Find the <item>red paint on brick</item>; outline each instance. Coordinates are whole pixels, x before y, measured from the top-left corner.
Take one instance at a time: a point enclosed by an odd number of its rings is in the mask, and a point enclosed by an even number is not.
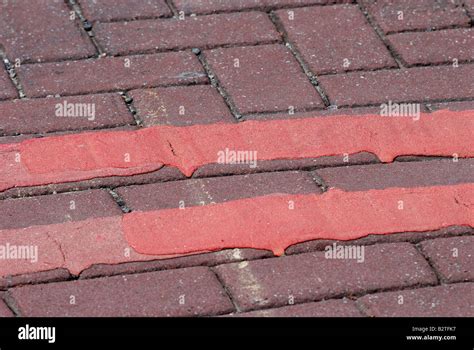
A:
[[[0,145],[0,190],[16,187],[75,181],[115,175],[122,176],[150,172],[168,164],[177,167],[187,176],[191,176],[195,170],[204,165],[218,163],[218,154],[226,149],[237,151],[242,150],[256,153],[258,161],[284,159],[298,159],[366,152],[374,153],[384,162],[389,162],[399,155],[428,155],[470,157],[474,156],[474,150],[471,146],[474,123],[471,111],[455,112],[440,111],[422,115],[418,121],[403,117],[383,117],[375,115],[357,116],[342,116],[330,118],[263,121],[249,121],[237,124],[196,125],[187,127],[157,126],[135,131],[99,132],[27,140],[14,145]],[[19,152],[22,161],[15,161]]]
[[[371,234],[384,234],[408,231],[427,231],[453,225],[465,225],[474,226],[474,217],[473,212],[474,184],[451,186],[415,188],[394,188],[383,190],[373,190],[362,192],[348,192],[332,189],[323,194],[297,195],[272,195],[185,209],[169,209],[147,212],[133,212],[123,217],[123,228],[127,241],[137,251],[144,254],[179,254],[214,250],[237,247],[242,248],[270,249],[277,255],[282,255],[286,247],[299,242],[315,239],[331,239],[348,240],[358,238]],[[295,209],[288,209],[292,202]],[[403,209],[398,208],[402,200]]]
[[[103,21],[136,19],[165,16],[171,16],[172,14],[164,0],[92,0],[80,0],[79,2],[86,18],[91,21]]]

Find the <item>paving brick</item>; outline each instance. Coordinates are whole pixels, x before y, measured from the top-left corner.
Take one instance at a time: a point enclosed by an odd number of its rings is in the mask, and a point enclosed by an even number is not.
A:
[[[0,211],[2,214],[0,217],[0,229],[9,229],[64,222],[85,220],[83,219],[120,215],[121,211],[110,195],[105,190],[89,190],[91,191],[65,193],[46,196],[32,197],[28,198],[4,200],[0,201]]]
[[[70,19],[70,11],[63,0],[38,0],[33,2],[17,1],[3,1],[0,5],[0,21],[2,29],[0,33],[0,41],[6,49],[7,56],[13,61],[19,58],[21,62],[26,62],[65,59],[74,59],[92,56],[97,52],[85,32],[80,30],[77,23]]]
[[[67,98],[56,98],[26,99],[0,102],[0,118],[1,122],[0,133],[12,135],[26,133],[43,133],[70,130],[77,130],[109,127],[113,127],[117,125],[134,123],[134,119],[128,110],[122,98],[117,94],[103,94],[99,95],[72,96]],[[72,114],[57,114],[68,108],[71,108]]]
[[[470,29],[450,29],[441,31],[404,33],[389,35],[388,39],[392,47],[408,65],[425,64],[434,64],[446,62],[458,63],[464,61],[472,60],[474,56],[472,48],[474,47],[474,30]]]
[[[138,19],[154,17],[170,16],[172,15],[171,11],[166,4],[164,0],[91,0],[80,0],[79,3],[85,17],[90,21],[112,21]]]
[[[146,126],[161,124],[181,126],[199,124],[203,124],[223,122],[231,123],[236,121],[221,96],[216,89],[208,85],[189,86],[138,90],[131,91],[129,96],[133,97],[133,104],[137,110],[139,117]]]
[[[216,265],[247,260],[254,260],[274,256],[271,252],[264,250],[234,248],[210,253],[198,254],[168,259],[157,260],[144,262],[134,262],[118,264],[99,264],[92,266],[80,274],[80,279],[123,274],[128,274],[140,272],[144,272],[182,268],[197,266],[207,266],[211,267]]]
[[[117,191],[124,200],[126,204],[134,210],[144,211],[171,208],[186,207],[224,202],[244,198],[260,196],[277,193],[295,194],[300,193],[320,193],[320,189],[306,172],[275,172],[238,176],[231,176],[188,180],[118,188]]]
[[[214,268],[221,280],[230,292],[234,301],[244,311],[262,307],[271,307],[287,305],[290,298],[296,303],[300,303],[334,297],[344,294],[353,294],[367,292],[373,290],[436,283],[436,277],[427,263],[411,244],[405,243],[383,244],[365,247],[364,262],[360,263],[352,259],[327,259],[324,252],[319,252],[224,265]]]
[[[183,21],[177,18],[126,22],[97,24],[94,30],[97,38],[106,51],[113,54],[126,54],[140,52],[152,52],[157,50],[178,49],[183,49],[195,47],[205,48],[231,44],[242,44],[270,43],[278,41],[280,37],[273,24],[265,13],[253,12],[246,12],[242,13],[236,13],[191,17],[187,17]]]
[[[380,164],[330,168],[316,170],[315,172],[324,182],[329,187],[333,187],[342,189],[346,191],[361,191],[373,189],[382,189],[392,187],[420,187],[425,186],[448,185],[474,182],[474,159],[458,159],[457,163],[452,160],[445,159],[419,162],[397,162],[386,164]]]
[[[368,23],[362,13],[357,6],[327,6],[322,7],[311,7],[278,11],[277,13],[288,35],[289,41],[294,44],[313,73],[320,74],[341,72],[350,70],[367,69],[374,69],[384,67],[395,67],[396,63],[374,30]],[[351,28],[351,35],[347,36],[347,28]]]
[[[323,4],[342,3],[352,2],[352,0],[217,0],[172,0],[178,10],[188,14],[196,13],[197,14],[219,12],[238,11],[248,9],[263,9],[267,10],[282,7],[292,6],[313,5]]]
[[[201,65],[196,57],[191,52],[173,52],[150,55],[139,55],[127,57],[109,57],[98,59],[29,65],[23,65],[18,69],[20,78],[26,94],[31,97],[44,96],[54,94],[70,95],[148,87],[176,84],[206,82],[207,78]]]
[[[454,1],[444,0],[440,1],[426,0],[375,0],[363,0],[362,3],[367,6],[368,11],[385,33],[402,31],[407,30],[424,30],[444,28],[454,26],[469,26],[469,19],[464,12],[461,6]]]
[[[296,60],[288,49],[280,45],[268,45],[264,46],[258,46],[235,48],[217,49],[205,52],[205,56],[220,82],[229,94],[239,110],[242,114],[267,111],[286,110],[292,106],[295,110],[307,108],[321,107],[324,105],[319,95],[301,69]]]
[[[474,0],[463,0],[464,7],[469,15],[472,17],[470,18],[474,17]]]
[[[474,281],[474,236],[443,238],[421,242],[420,246],[424,254],[431,262],[434,267],[445,281],[453,282],[470,281]]]
[[[422,241],[431,239],[474,234],[474,229],[466,226],[452,226],[433,231],[415,232],[404,232],[386,235],[369,235],[358,239],[347,241],[323,240],[324,239],[308,241],[290,246],[285,251],[286,255],[305,253],[315,251],[322,251],[329,245],[335,243],[342,245],[369,245],[381,243],[392,243],[405,242],[418,243]]]
[[[6,289],[10,288],[14,286],[23,285],[64,281],[70,279],[71,276],[68,270],[64,268],[55,268],[55,269],[36,272],[30,273],[23,273],[14,275],[0,276],[0,289]]]
[[[313,303],[307,303],[271,309],[260,310],[236,314],[234,315],[241,317],[359,317],[363,316],[353,301],[344,298],[339,300],[330,300]]]
[[[105,278],[19,287],[10,290],[10,294],[22,316],[87,316],[91,317],[104,316],[114,316],[118,317],[131,316],[178,316],[215,315],[232,311],[232,305],[215,276],[208,268],[200,267]],[[75,297],[75,304],[70,304],[71,296]]]
[[[446,285],[409,290],[382,293],[364,296],[357,301],[366,311],[370,316],[383,317],[470,317],[474,316],[474,283],[461,283],[463,284]]]
[[[372,72],[355,72],[337,75],[323,76],[319,78],[323,88],[328,95],[331,102],[339,106],[350,106],[393,102],[443,100],[449,99],[474,98],[474,82],[470,78],[474,73],[474,64],[466,64],[455,68],[451,66],[417,67],[400,70],[384,70]]]
[[[449,102],[433,104],[429,104],[430,109],[435,111],[438,110],[444,110],[459,111],[474,110],[474,101],[459,101],[457,102]]]
[[[12,317],[14,316],[13,313],[8,307],[3,300],[0,299],[0,317]]]
[[[3,70],[3,67],[0,66],[0,100],[7,99],[12,99],[17,97],[18,96],[16,90],[10,80],[6,71]]]

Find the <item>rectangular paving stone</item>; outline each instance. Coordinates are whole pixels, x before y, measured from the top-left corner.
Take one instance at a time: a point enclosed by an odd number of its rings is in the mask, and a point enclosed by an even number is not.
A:
[[[259,310],[235,314],[235,316],[244,317],[361,317],[363,316],[352,300],[346,299],[330,300],[313,303],[307,303],[282,307],[278,308]]]
[[[12,99],[18,97],[18,96],[17,92],[9,78],[7,73],[3,68],[3,63],[1,63],[0,66],[0,100],[7,99]]]
[[[11,275],[4,275],[0,276],[0,289],[6,289],[10,288],[14,286],[31,284],[46,283],[69,280],[71,276],[68,270],[64,268],[56,268],[55,269],[53,265],[49,265],[50,270],[39,271],[28,273],[23,273]],[[30,244],[34,242],[28,242],[25,240],[25,244]]]
[[[397,32],[408,30],[424,30],[437,29],[455,26],[469,26],[469,18],[459,4],[453,1],[445,0],[438,1],[428,0],[363,0],[362,2],[367,8],[370,14],[385,33]]]
[[[184,49],[194,47],[205,48],[231,44],[247,45],[261,43],[270,43],[278,41],[280,37],[273,24],[265,13],[253,12],[244,12],[242,13],[235,13],[203,16],[187,17],[183,20],[177,18],[110,23],[99,23],[94,28],[95,35],[99,42],[106,51],[113,54],[125,54],[141,52],[152,52],[158,50]]]
[[[91,317],[131,317],[135,316],[148,317],[214,315],[226,313],[233,311],[232,304],[216,277],[208,268],[202,267],[191,268],[103,278],[18,287],[10,290],[10,298],[13,299],[21,315],[32,317],[38,316],[51,317],[61,316],[68,317],[84,316]]]
[[[474,317],[474,283],[459,283],[461,284],[445,285],[408,290],[381,293],[364,296],[357,301],[369,316],[378,317]]]
[[[363,293],[374,290],[436,283],[436,277],[428,264],[412,245],[407,243],[383,244],[365,247],[364,262],[359,263],[354,259],[327,259],[324,252],[311,253],[246,262],[236,263],[218,266],[214,269],[240,309],[244,311],[265,307],[273,307],[287,305],[290,299],[296,303],[300,303],[351,294]]]
[[[177,84],[184,84],[206,82],[207,78],[202,66],[194,55],[190,52],[174,52],[149,55],[139,55],[127,57],[108,57],[97,59],[28,65],[23,65],[18,69],[20,78],[27,96],[32,97],[46,96],[53,94],[70,95],[129,89]]]
[[[73,221],[78,221],[90,218],[94,218],[121,215],[121,210],[108,193],[103,190],[91,190],[89,191],[75,192],[16,199],[0,200],[0,229],[9,229],[66,222]]]
[[[431,261],[432,265],[438,272],[445,281],[450,282],[474,281],[474,236],[466,236],[464,237],[442,238],[421,242],[420,247],[427,258]]]
[[[318,193],[322,192],[307,172],[274,172],[267,173],[209,178],[185,180],[185,181],[168,182],[137,186],[122,187],[115,190],[122,197],[127,205],[134,210],[144,211],[171,208],[186,207],[225,202],[243,198],[247,198],[278,193],[298,194],[309,193]]]
[[[360,165],[318,169],[315,172],[323,181],[327,187],[333,187],[342,189],[346,191],[362,191],[374,189],[382,189],[392,187],[414,187],[444,185],[449,185],[474,182],[474,159],[458,159],[457,163],[450,159],[444,159],[442,160],[436,160],[416,162],[397,162],[386,164]]]
[[[430,32],[419,32],[394,34],[387,37],[393,49],[399,54],[406,64],[410,65],[423,64],[435,64],[447,62],[455,64],[464,61],[472,60],[474,57],[474,30],[470,28],[464,29],[452,29]]]
[[[173,14],[164,0],[91,0],[78,0],[84,16],[90,21],[112,21],[138,19],[156,17],[170,16]]]
[[[75,59],[93,56],[96,51],[86,33],[79,28],[78,22],[70,19],[70,10],[64,1],[58,0],[36,0],[31,2],[25,1],[4,1],[0,3],[0,21],[2,30],[0,32],[0,43],[4,45],[7,55],[12,62],[19,58],[22,63],[64,59]]]
[[[471,78],[474,73],[474,64],[465,64],[456,68],[452,66],[417,67],[400,70],[384,70],[369,72],[355,72],[344,74],[325,76],[319,78],[322,87],[329,97],[331,103],[340,106],[352,106],[393,102],[414,101],[426,101],[468,98],[474,98],[474,82]]]
[[[164,88],[132,90],[129,94],[133,99],[133,105],[136,109],[140,118],[146,126],[161,124],[180,126],[200,124],[217,123],[222,122],[231,123],[237,121],[230,112],[222,97],[215,88],[209,85],[196,85],[194,86],[181,86]]]
[[[229,94],[241,114],[272,111],[286,110],[290,108],[299,109],[320,107],[324,105],[317,91],[311,84],[291,52],[285,47],[281,45],[267,45],[263,46],[257,46],[217,49],[205,52],[205,57],[222,85]]]
[[[72,130],[102,128],[134,123],[133,117],[127,108],[121,96],[117,94],[100,94],[96,95],[72,96],[64,98],[19,99],[11,101],[0,102],[0,134],[5,134],[9,135],[29,133],[42,133]]]
[[[395,67],[396,63],[383,43],[374,30],[368,23],[363,14],[357,6],[317,6],[288,10],[280,10],[276,12],[285,29],[290,42],[293,43],[313,73],[320,74],[362,69],[373,69],[385,67]],[[347,36],[347,28],[351,28],[351,35]]]

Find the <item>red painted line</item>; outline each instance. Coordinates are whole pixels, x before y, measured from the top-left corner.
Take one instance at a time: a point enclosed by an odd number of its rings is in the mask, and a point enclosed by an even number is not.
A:
[[[405,117],[383,117],[376,115],[350,116],[268,121],[248,121],[236,124],[197,125],[186,127],[158,126],[135,131],[122,131],[85,133],[26,140],[18,144],[0,146],[0,191],[17,186],[30,186],[82,180],[108,176],[124,176],[152,171],[166,165],[178,167],[186,176],[191,176],[196,169],[206,164],[217,163],[218,153],[226,150],[256,152],[257,160],[296,159],[368,152],[375,153],[383,162],[390,162],[398,155],[418,155],[451,156],[456,153],[460,157],[473,157],[472,136],[474,120],[472,111],[455,112],[449,111],[440,111],[422,115],[418,121]]]
[[[351,240],[371,234],[386,234],[410,231],[430,231],[453,225],[463,225],[474,226],[474,184],[415,188],[394,188],[361,192],[346,192],[336,189],[331,189],[323,194],[297,195],[272,195],[184,209],[169,209],[146,212],[133,212],[123,216],[123,227],[125,236],[130,245],[139,253],[156,255],[193,253],[231,248],[251,248],[272,250],[276,255],[281,255],[288,246],[304,241],[318,239]],[[288,208],[292,202],[295,209]]]

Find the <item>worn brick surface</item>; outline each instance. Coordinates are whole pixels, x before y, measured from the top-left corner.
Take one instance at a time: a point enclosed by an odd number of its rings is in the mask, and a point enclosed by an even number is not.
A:
[[[3,66],[0,66],[0,100],[7,99],[12,99],[18,96],[16,90],[10,80],[7,73],[3,68]]]
[[[282,307],[278,308],[260,310],[242,313],[235,315],[242,317],[359,317],[363,316],[353,301],[346,299],[341,299],[337,300],[331,300],[313,303],[307,303]]]
[[[457,102],[447,102],[443,103],[429,104],[430,109],[433,110],[446,110],[457,111],[474,110],[474,101],[461,101]]]
[[[428,32],[401,33],[388,36],[388,40],[393,48],[408,65],[423,64],[434,64],[446,62],[450,62],[454,63],[459,62],[471,60],[474,58],[474,30],[470,29],[451,29],[442,31]]]
[[[79,94],[157,86],[162,85],[191,83],[208,81],[201,65],[195,56],[189,52],[173,52],[150,55],[139,55],[127,57],[109,57],[98,59],[29,65],[22,65],[19,69],[19,74],[25,91],[28,96],[44,96],[52,94],[59,94],[66,95]]]
[[[207,267],[191,268],[105,278],[20,287],[9,290],[15,302],[22,316],[155,316],[176,316],[213,315],[232,311],[232,305],[215,276]],[[75,297],[75,305],[70,304],[71,296]],[[180,300],[184,300],[184,304],[180,304]]]
[[[0,299],[0,317],[12,317],[14,316],[13,313],[8,307],[2,299]]]
[[[474,317],[474,283],[461,283],[463,284],[445,285],[409,290],[382,293],[365,296],[357,300],[370,316],[383,317]]]
[[[384,70],[372,72],[359,72],[319,77],[320,81],[331,102],[340,106],[347,106],[371,104],[386,103],[390,100],[394,102],[413,101],[424,101],[463,98],[474,98],[474,81],[470,78],[474,73],[474,64],[461,65],[457,68],[451,66],[417,67],[401,70]]]
[[[442,238],[419,243],[424,255],[432,262],[432,264],[445,281],[453,282],[466,281],[470,281],[474,280],[474,236],[467,236],[463,237]]]
[[[325,184],[329,187],[333,187],[340,188],[347,191],[361,191],[373,189],[382,189],[392,187],[416,187],[425,186],[448,185],[474,182],[474,159],[458,159],[457,163],[452,160],[444,159],[442,160],[437,160],[418,162],[397,162],[386,164],[380,164],[330,168],[316,170],[315,173],[322,178]]]
[[[309,5],[317,5],[339,3],[345,3],[352,2],[352,0],[217,0],[173,0],[174,3],[178,10],[188,14],[196,13],[197,14],[217,12],[236,11],[244,9],[263,9],[267,10],[280,7],[285,7]]]
[[[24,100],[19,100],[0,102],[0,133],[7,134],[36,133],[99,128],[134,123],[134,119],[128,110],[122,98],[117,94],[102,94],[98,95],[74,96],[66,98],[51,98]],[[94,108],[94,116],[88,115],[86,109],[80,109],[86,113],[78,116],[57,116],[58,105],[64,106],[64,104],[89,105],[85,108]]]
[[[19,59],[24,62],[79,58],[95,55],[95,49],[88,38],[84,31],[80,30],[77,23],[70,19],[70,11],[63,0],[36,0],[31,2],[25,1],[3,1],[0,5],[0,42],[6,49],[7,55],[12,61]]]
[[[130,96],[133,97],[133,104],[137,110],[140,118],[146,126],[161,124],[175,125],[179,126],[199,124],[226,122],[230,123],[236,121],[230,112],[222,97],[217,90],[209,85],[197,85],[193,86],[173,87],[152,89],[134,90],[130,92]]]
[[[366,5],[370,14],[385,33],[402,31],[407,30],[421,30],[436,29],[454,26],[469,26],[469,18],[458,3],[448,0],[435,1],[431,0],[375,0],[362,0],[362,4]]]
[[[384,67],[395,67],[396,63],[374,30],[368,23],[362,13],[357,6],[334,6],[320,7],[319,6],[288,10],[281,10],[276,13],[282,22],[290,40],[296,47],[313,73],[319,74],[359,69],[372,69]],[[347,36],[347,28],[351,28],[351,33]]]
[[[274,26],[266,14],[257,12],[246,12],[242,13],[236,13],[191,17],[182,20],[175,18],[168,19],[99,24],[95,26],[95,34],[102,46],[109,52],[113,54],[126,54],[134,52],[142,52],[169,49],[182,49],[194,47],[204,48],[229,44],[250,44],[276,42],[280,37]]]
[[[323,106],[322,100],[305,75],[290,51],[281,45],[268,45],[237,48],[217,49],[205,52],[205,56],[220,82],[229,94],[241,113],[261,112],[279,110],[287,110],[292,106],[296,109],[319,107]]]
[[[0,229],[8,229],[33,226],[34,225],[45,225],[70,221],[77,221],[92,218],[120,215],[121,211],[110,195],[105,190],[89,190],[91,191],[75,192],[18,199],[0,200]]]
[[[78,0],[84,15],[89,21],[100,21],[123,20],[137,19],[155,17],[168,16],[172,15],[171,11],[166,4],[164,0],[92,0]]]
[[[252,260],[274,256],[270,251],[251,249],[242,249],[236,248],[234,249],[228,249],[210,253],[197,254],[175,258],[150,261],[146,262],[134,262],[118,264],[97,264],[82,272],[79,278],[89,278],[122,274],[127,274],[160,270],[164,270],[197,266],[212,266],[245,260]]]
[[[134,186],[120,188],[116,189],[127,205],[133,209],[142,211],[169,208],[178,208],[182,202],[184,207],[229,201],[239,199],[266,195],[274,193],[287,193],[291,194],[304,193],[319,193],[320,189],[314,182],[309,174],[305,172],[274,172],[268,173],[199,179]]]
[[[436,277],[428,264],[412,245],[405,243],[383,244],[365,247],[365,261],[360,263],[352,259],[326,259],[324,252],[309,253],[284,257],[223,265],[219,266],[215,269],[236,303],[243,310],[284,305],[288,303],[290,296],[297,303],[333,297],[343,294],[350,294],[366,292],[379,289],[401,287],[435,283]]]
[[[3,276],[0,277],[0,289],[7,289],[13,286],[32,284],[53,282],[60,281],[64,281],[70,278],[71,276],[68,270],[64,268],[54,268],[54,265],[49,267],[53,269],[42,271],[37,272]]]

